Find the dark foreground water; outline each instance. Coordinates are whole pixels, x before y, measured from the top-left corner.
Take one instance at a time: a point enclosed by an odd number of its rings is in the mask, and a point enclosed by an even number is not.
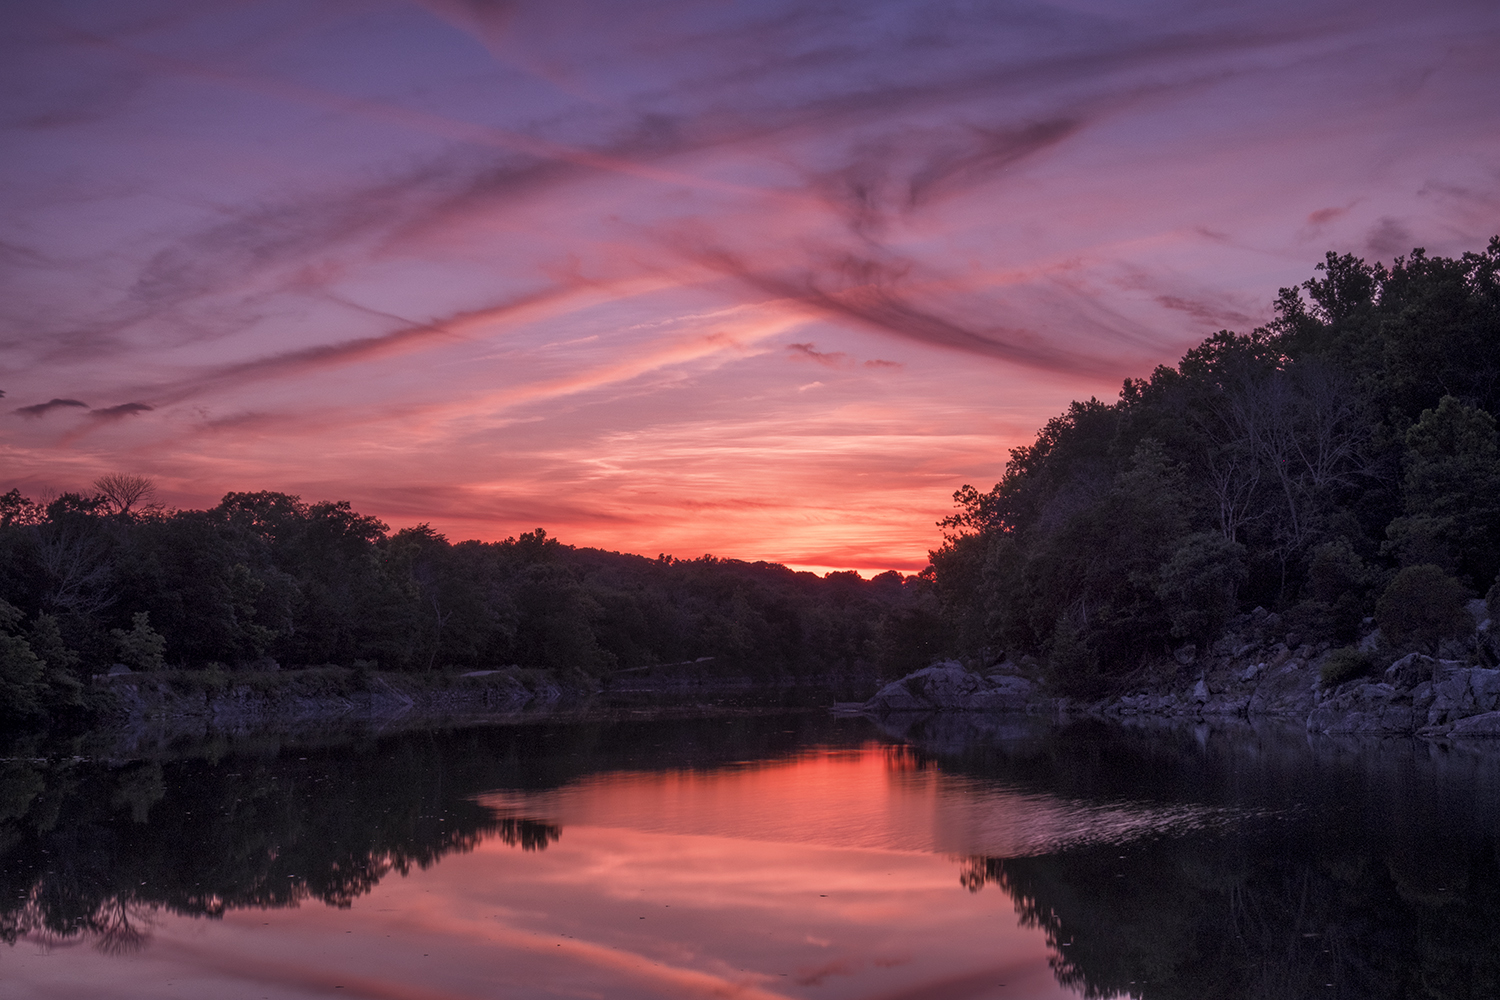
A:
[[[348,740],[205,744],[141,759],[102,759],[21,745],[0,767],[0,997],[360,997],[423,1000],[504,997],[976,998],[1126,995],[1151,998],[1500,997],[1500,755],[1403,741],[1316,743],[1288,730],[965,729],[952,719],[886,732],[865,720],[806,715],[491,727]]]

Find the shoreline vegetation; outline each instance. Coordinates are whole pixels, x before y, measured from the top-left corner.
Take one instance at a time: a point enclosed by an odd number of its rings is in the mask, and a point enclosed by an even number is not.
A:
[[[157,714],[227,720],[313,712],[380,715],[390,702],[410,713],[537,711],[631,688],[640,702],[686,692],[824,687],[856,700],[901,677],[866,705],[870,712],[1024,710],[1058,715],[1299,716],[1316,733],[1500,734],[1500,650],[1489,628],[1500,600],[1500,236],[1482,252],[1441,259],[1417,250],[1387,266],[1329,252],[1312,279],[1278,294],[1273,322],[1246,334],[1221,331],[1144,379],[1126,379],[1117,402],[1077,401],[1010,456],[1002,480],[987,492],[964,485],[928,568],[915,576],[798,573],[778,564],[631,555],[566,545],[538,530],[496,543],[451,542],[425,524],[397,531],[341,502],[310,503],[276,492],[231,493],[210,510],[166,510],[143,477],[105,476],[93,489],[36,502],[14,490],[0,496],[0,713],[7,728],[82,728]]]

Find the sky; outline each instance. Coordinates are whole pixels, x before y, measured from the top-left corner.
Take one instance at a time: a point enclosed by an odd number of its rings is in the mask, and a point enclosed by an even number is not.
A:
[[[1328,249],[1386,262],[1418,245],[1443,256],[1481,249],[1500,228],[1500,6],[1489,0],[1317,2],[1032,2],[427,0],[11,1],[0,10],[0,484],[40,498],[114,472],[150,476],[169,505],[208,506],[229,490],[279,490],[311,500],[343,499],[399,528],[425,521],[452,538],[499,539],[540,526],[569,543],[643,553],[773,560],[800,568],[918,571],[959,486],[995,483],[1009,453],[1074,398],[1115,399],[1122,378],[1145,375],[1220,328],[1246,331],[1268,320],[1277,289],[1307,279]]]

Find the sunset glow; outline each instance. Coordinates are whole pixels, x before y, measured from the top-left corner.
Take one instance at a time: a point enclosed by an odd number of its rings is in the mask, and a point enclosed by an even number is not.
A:
[[[1113,398],[1123,377],[1145,374],[1219,328],[1248,329],[1268,320],[1277,288],[1304,280],[1329,248],[1387,261],[1419,245],[1438,255],[1480,248],[1500,227],[1500,9],[1490,2],[1259,4],[954,3],[398,2],[96,3],[10,3],[0,15],[0,219],[0,487],[45,496],[117,471],[152,476],[169,504],[207,506],[227,491],[270,489],[351,503],[399,528],[424,520],[453,538],[498,539],[540,526],[567,542],[625,551],[769,559],[811,569],[920,570],[958,485],[994,483],[1010,449],[1075,397]]]

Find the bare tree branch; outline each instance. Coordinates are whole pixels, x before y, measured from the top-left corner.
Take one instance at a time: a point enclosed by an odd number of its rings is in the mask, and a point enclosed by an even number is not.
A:
[[[107,501],[112,512],[118,514],[128,513],[133,507],[149,505],[155,499],[156,487],[152,480],[144,476],[121,474],[110,474],[95,480],[93,484],[99,495]]]

